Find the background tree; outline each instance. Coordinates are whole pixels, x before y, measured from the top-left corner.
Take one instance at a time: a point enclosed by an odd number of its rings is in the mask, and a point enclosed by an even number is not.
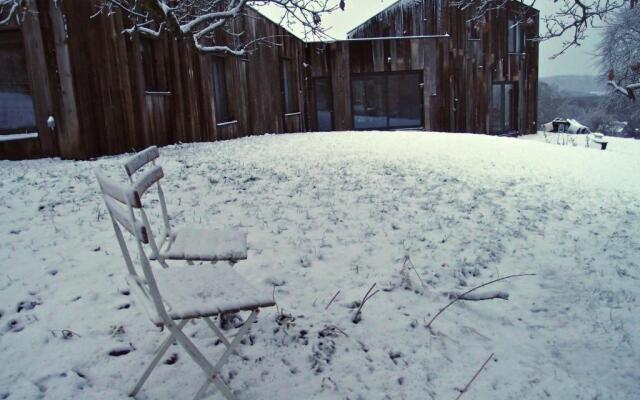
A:
[[[542,27],[538,40],[545,40],[562,37],[564,41],[562,50],[553,57],[558,57],[571,47],[580,46],[590,29],[601,23],[614,12],[629,5],[633,6],[638,0],[553,0],[555,10],[541,16],[541,23]],[[480,16],[491,10],[505,7],[509,0],[451,0],[452,5],[462,8],[470,8],[475,10],[475,16]],[[537,0],[519,0],[520,3],[536,7]]]
[[[615,13],[605,30],[599,49],[599,57],[600,65],[607,77],[609,85],[613,87],[615,91],[633,100],[636,100],[636,92],[640,87],[640,7],[634,7],[627,9],[623,9]]]

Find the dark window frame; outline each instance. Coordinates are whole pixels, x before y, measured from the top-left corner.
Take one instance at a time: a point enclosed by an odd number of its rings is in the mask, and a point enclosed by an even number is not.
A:
[[[331,125],[329,130],[331,131],[335,130],[335,114],[333,100],[333,85],[332,80],[330,76],[314,77],[313,79],[314,103],[316,115],[316,127],[320,130],[319,126],[318,115],[319,111],[317,98],[318,100],[318,82],[325,82],[327,85],[329,93],[328,101],[330,109],[329,109],[331,120]]]
[[[212,92],[216,119],[216,124],[222,124],[232,122],[236,120],[231,110],[229,99],[229,93],[227,83],[227,75],[226,60],[224,57],[216,56],[212,56],[211,63],[211,75],[213,94]]]
[[[157,47],[160,39],[149,37],[141,34],[139,37],[141,59],[144,83],[144,89],[146,94],[169,94],[168,81],[165,75],[164,79],[161,79],[158,67],[161,63],[166,65],[165,60],[160,60]]]
[[[490,110],[493,110],[494,98],[494,86],[501,86],[501,101],[499,113],[501,122],[501,129],[497,130],[494,130],[493,120],[494,116],[490,115],[490,132],[500,134],[518,131],[518,114],[519,92],[518,81],[505,81],[497,81],[492,83],[491,88]],[[508,86],[511,86],[511,95],[510,102],[507,101],[506,95]],[[505,123],[506,110],[508,110],[509,116],[508,127]]]
[[[422,70],[405,70],[401,71],[368,72],[364,73],[352,73],[350,77],[351,85],[351,111],[352,129],[355,131],[404,129],[411,129],[420,128],[425,126],[424,104],[424,78]],[[388,76],[392,75],[414,75],[418,77],[420,82],[417,89],[420,96],[420,124],[412,127],[395,127],[391,126],[390,121],[391,118],[389,110]],[[359,78],[378,77],[381,76],[385,78],[385,106],[387,122],[385,126],[376,127],[358,128],[355,127],[355,114],[353,92],[353,82]]]
[[[296,114],[300,113],[300,109],[298,91],[298,83],[293,69],[294,63],[291,58],[282,57],[280,60],[280,68],[281,88],[282,90],[281,95],[284,115]]]
[[[525,44],[525,39],[523,21],[515,14],[517,13],[509,12],[507,20],[507,54],[519,54],[524,52]]]
[[[31,120],[18,126],[6,127],[0,127],[0,135],[7,135],[23,133],[31,133],[38,132],[36,111],[36,107],[33,94],[32,84],[26,52],[26,46],[22,31],[18,28],[6,28],[0,30],[0,34],[6,37],[0,37],[0,44],[8,44],[7,49],[12,50],[12,45],[17,45],[16,49],[20,54],[14,54],[14,59],[8,58],[9,62],[16,62],[21,65],[13,65],[22,79],[18,82],[8,79],[10,70],[2,68],[3,76],[6,81],[5,83],[0,78],[0,92],[7,93],[21,94],[30,98],[30,103],[26,98],[22,99],[28,104],[23,104],[28,107],[26,118]],[[15,105],[15,98],[10,102]]]

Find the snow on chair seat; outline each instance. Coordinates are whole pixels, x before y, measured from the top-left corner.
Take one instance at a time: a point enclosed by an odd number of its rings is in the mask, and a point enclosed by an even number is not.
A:
[[[195,261],[235,261],[247,259],[247,246],[246,233],[239,230],[230,228],[222,229],[213,229],[194,226],[183,227],[175,229],[171,226],[163,190],[160,181],[164,176],[162,168],[154,163],[160,157],[158,147],[152,146],[130,157],[124,164],[125,169],[133,186],[138,199],[142,199],[144,195],[152,186],[157,185],[158,195],[164,227],[164,231],[160,235],[159,249],[160,261],[169,260],[185,260],[191,263]],[[142,217],[146,222],[147,216],[142,208]],[[151,259],[155,259],[155,255],[151,254]],[[152,165],[146,168],[147,164]]]
[[[260,307],[270,307],[275,305],[271,293],[267,290],[259,290],[253,287],[228,265],[217,265],[212,267],[192,266],[186,266],[179,268],[162,269],[154,272],[155,278],[170,318],[174,320],[189,319],[216,316],[222,314],[256,309]],[[156,315],[153,319],[154,324],[159,326],[164,324],[162,318]]]
[[[171,237],[165,243],[160,250],[161,256],[169,260],[211,261],[234,260],[243,260],[247,258],[247,244],[246,233],[235,229],[222,229],[216,230],[197,228],[199,227],[186,226],[171,234]]]

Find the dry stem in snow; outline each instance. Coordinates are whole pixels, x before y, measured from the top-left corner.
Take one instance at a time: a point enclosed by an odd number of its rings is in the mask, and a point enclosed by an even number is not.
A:
[[[376,294],[380,291],[378,290],[377,290],[372,293],[372,290],[375,288],[376,284],[375,282],[368,290],[360,303],[358,308],[352,319],[353,324],[354,323],[359,323],[361,320],[361,312],[363,307],[366,302]]]
[[[483,364],[477,371],[471,379],[465,386],[462,390],[461,388],[459,395],[455,399],[458,400],[462,397],[463,394],[467,392],[471,385],[475,380],[483,369],[485,368],[489,361],[493,358],[494,354],[493,352],[486,360]]]
[[[514,274],[487,282],[481,285],[475,287],[469,290],[458,296],[449,303],[444,307],[437,312],[434,316],[425,326],[426,328],[430,328],[435,319],[440,315],[448,308],[459,300],[464,300],[464,297],[468,295],[478,289],[500,281],[515,277],[528,276],[533,276],[536,274]]]

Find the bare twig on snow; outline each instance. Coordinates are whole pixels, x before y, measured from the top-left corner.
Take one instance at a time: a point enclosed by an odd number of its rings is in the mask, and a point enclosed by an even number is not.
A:
[[[444,307],[437,312],[434,316],[425,326],[426,328],[430,328],[435,319],[444,312],[444,311],[463,297],[472,292],[478,289],[494,283],[515,277],[528,276],[533,276],[536,274],[514,274],[491,281],[475,287],[463,293],[455,298],[449,303]]]
[[[460,392],[458,396],[457,395],[456,400],[459,400],[465,392],[467,392],[470,386],[492,358],[493,358],[494,354],[495,353],[491,353],[491,354],[477,371],[471,379],[466,385]]]

